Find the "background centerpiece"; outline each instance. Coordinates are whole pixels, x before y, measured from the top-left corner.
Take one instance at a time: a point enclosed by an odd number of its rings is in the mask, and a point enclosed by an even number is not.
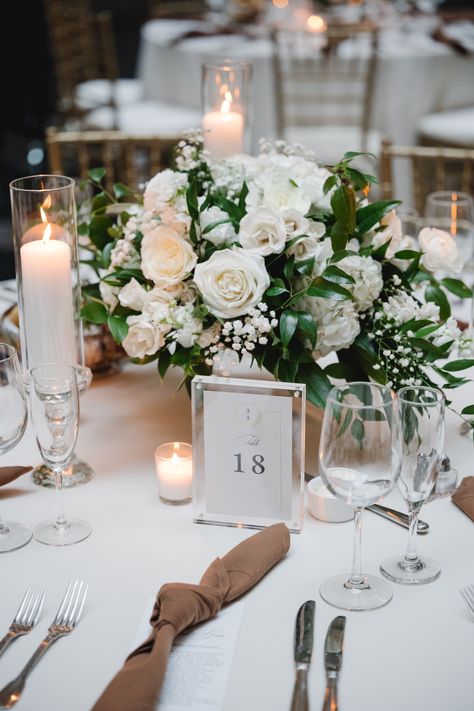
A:
[[[395,201],[369,203],[367,196],[374,179],[351,166],[356,153],[347,153],[338,165],[321,167],[313,155],[298,147],[262,142],[259,156],[238,155],[220,160],[211,159],[203,147],[202,133],[193,131],[177,146],[173,169],[164,170],[149,180],[143,198],[118,184],[113,195],[101,189],[102,170],[92,171],[91,178],[100,190],[93,201],[90,221],[79,226],[80,234],[88,236],[92,257],[89,261],[100,279],[83,290],[87,299],[82,316],[95,323],[105,323],[133,361],[144,363],[156,359],[162,377],[170,366],[182,366],[186,377],[208,373],[228,348],[240,357],[247,353],[279,380],[306,383],[308,400],[323,408],[332,378],[371,380],[397,388],[408,385],[430,385],[433,371],[448,389],[467,382],[457,372],[474,364],[470,359],[445,362],[461,334],[450,310],[446,289],[466,299],[472,293],[458,278],[435,278],[439,270],[456,274],[463,268],[453,237],[437,229],[424,228],[419,236],[419,246],[403,235]],[[322,367],[317,360],[335,351],[338,361]]]

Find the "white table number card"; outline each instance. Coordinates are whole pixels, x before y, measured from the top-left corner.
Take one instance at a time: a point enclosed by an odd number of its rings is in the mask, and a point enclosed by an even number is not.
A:
[[[293,532],[300,532],[302,524],[304,480],[305,385],[207,376],[196,376],[192,384],[193,422],[193,488],[194,522],[201,523],[261,528],[283,520]]]

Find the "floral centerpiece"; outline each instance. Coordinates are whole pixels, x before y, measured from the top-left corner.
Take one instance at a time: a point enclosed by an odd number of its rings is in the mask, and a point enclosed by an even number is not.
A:
[[[93,256],[87,261],[99,275],[98,281],[85,287],[84,318],[95,323],[106,323],[131,359],[142,364],[156,359],[162,377],[170,366],[181,366],[186,376],[209,373],[223,352],[233,351],[240,358],[247,354],[280,381],[305,382],[309,401],[323,408],[332,379],[371,380],[397,388],[412,384],[432,385],[433,372],[445,389],[468,382],[458,372],[474,364],[471,359],[446,360],[459,341],[460,331],[450,311],[446,290],[467,299],[472,293],[458,278],[436,278],[438,271],[459,272],[462,266],[453,237],[437,229],[424,228],[419,235],[419,246],[403,235],[395,201],[369,202],[367,195],[374,178],[353,168],[354,153],[347,153],[338,165],[321,167],[303,148],[263,142],[258,157],[242,155],[215,161],[204,151],[201,132],[191,132],[176,148],[173,168],[161,171],[147,183],[143,197],[118,184],[111,195],[100,187],[105,171],[97,168],[90,177],[99,190],[93,201],[90,218],[79,227]],[[337,357],[324,367],[319,360],[332,352]]]

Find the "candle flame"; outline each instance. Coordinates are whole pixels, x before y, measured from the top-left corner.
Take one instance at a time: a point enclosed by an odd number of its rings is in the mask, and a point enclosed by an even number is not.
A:
[[[47,210],[51,208],[52,202],[51,194],[48,194],[43,203],[42,207],[46,210]]]
[[[51,226],[48,220],[47,215],[45,211],[51,207],[52,202],[51,198],[51,194],[48,194],[43,203],[40,207],[40,213],[42,222],[46,225],[43,235],[42,239],[43,243],[47,242],[51,237]]]
[[[323,32],[327,30],[327,24],[324,19],[320,16],[316,15],[310,15],[307,20],[307,25],[310,30],[314,32]]]
[[[44,243],[45,243],[50,240],[51,234],[51,227],[50,223],[47,223],[43,234],[42,241]]]
[[[451,212],[451,219],[450,232],[453,237],[457,235],[457,214],[458,208],[457,203],[458,195],[454,192],[452,193]]]
[[[179,459],[180,459],[177,453],[175,451],[172,456],[172,464],[176,469],[179,463]]]
[[[233,99],[232,94],[231,92],[227,90],[224,95],[225,97],[223,102],[222,103],[221,108],[221,112],[224,113],[229,113],[231,105]]]
[[[277,8],[284,8],[288,6],[288,1],[290,0],[272,0],[272,4]]]

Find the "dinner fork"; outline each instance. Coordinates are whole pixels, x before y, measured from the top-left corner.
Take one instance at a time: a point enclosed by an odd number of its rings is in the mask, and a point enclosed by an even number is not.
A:
[[[45,597],[45,592],[42,588],[34,589],[28,587],[14,618],[6,634],[0,641],[0,656],[14,639],[30,632],[38,621],[43,605]]]
[[[460,590],[460,593],[473,616],[474,614],[474,585],[470,584]]]
[[[33,669],[46,651],[57,639],[68,634],[73,631],[79,621],[84,605],[87,593],[88,587],[83,581],[76,580],[69,585],[54,620],[48,630],[48,634],[34,653],[18,676],[4,687],[0,692],[0,708],[12,708],[20,698],[28,675]]]

